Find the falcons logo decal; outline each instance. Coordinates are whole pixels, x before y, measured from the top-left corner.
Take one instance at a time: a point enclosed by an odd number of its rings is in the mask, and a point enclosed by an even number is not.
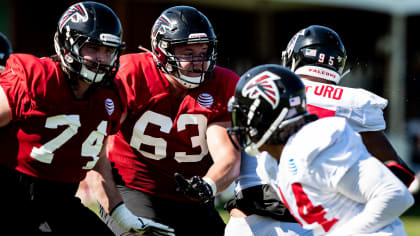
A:
[[[70,20],[75,23],[82,22],[86,22],[88,19],[88,15],[86,10],[83,4],[79,3],[72,6],[67,10],[61,19],[59,25],[60,31],[62,31],[62,29],[66,23],[70,21]]]
[[[247,97],[247,96],[252,99],[257,99],[255,98],[261,97],[265,100],[272,105],[273,109],[275,109],[279,103],[280,99],[280,95],[277,87],[274,81],[281,78],[275,74],[268,71],[265,71],[253,77],[243,88],[242,91],[242,96]]]
[[[163,34],[172,29],[173,27],[174,29],[174,24],[164,15],[163,15],[159,17],[157,21],[158,21],[154,26],[153,30],[152,31],[152,36],[155,40],[157,33],[159,32]]]
[[[305,30],[306,29],[303,29],[301,30],[293,36],[293,37],[289,42],[287,46],[287,49],[286,49],[288,57],[292,54],[293,51],[298,38],[300,37],[298,36],[304,36]]]

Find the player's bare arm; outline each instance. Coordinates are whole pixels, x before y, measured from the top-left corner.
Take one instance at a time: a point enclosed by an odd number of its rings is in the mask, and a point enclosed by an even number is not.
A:
[[[158,235],[165,235],[172,236],[174,231],[173,229],[165,225],[160,224],[148,219],[136,216],[127,208],[119,191],[116,187],[115,181],[113,180],[111,166],[106,154],[106,145],[104,145],[101,151],[99,160],[93,169],[87,173],[86,180],[97,201],[101,204],[107,213],[123,228],[129,232],[142,234],[145,233],[155,233]]]
[[[100,158],[97,163],[93,169],[87,173],[86,180],[89,186],[89,188],[93,193],[97,200],[104,208],[107,213],[110,213],[113,208],[123,201],[121,196],[119,192],[116,187],[112,174],[111,170],[111,166],[106,155],[105,149],[106,145],[104,145],[101,151]]]

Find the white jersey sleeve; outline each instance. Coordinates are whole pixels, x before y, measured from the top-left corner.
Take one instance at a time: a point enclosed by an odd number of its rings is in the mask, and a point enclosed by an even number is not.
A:
[[[313,230],[314,235],[324,235],[346,221],[350,217],[349,212],[359,212],[363,206],[359,203],[344,197],[337,190],[338,185],[345,174],[360,158],[370,156],[362,142],[360,135],[353,130],[348,124],[344,118],[336,117],[328,117],[310,123],[305,126],[289,139],[281,155],[276,183],[279,188],[283,202],[287,205],[293,215],[306,229]]]
[[[398,217],[414,203],[414,199],[406,187],[398,178],[393,175],[391,171],[375,158],[369,157],[361,160],[350,168],[340,182],[337,189],[341,193],[348,198],[365,205],[362,211],[356,213],[346,222],[341,227],[337,227],[330,235],[342,236],[347,235],[357,235],[375,233],[381,232],[385,235],[406,235],[403,227]]]
[[[383,115],[383,109],[385,109],[388,103],[387,100],[375,94],[364,89],[359,89],[340,86],[316,82],[307,80],[303,80],[306,87],[306,92],[309,112],[316,114],[320,117],[336,116],[346,118],[351,126],[356,132],[385,130],[386,124]]]
[[[251,156],[243,151],[241,154],[241,160],[240,173],[238,177],[235,181],[235,192],[238,192],[242,190],[247,188],[264,184],[269,184],[275,180],[278,168],[278,162],[266,152],[258,153],[257,156]]]

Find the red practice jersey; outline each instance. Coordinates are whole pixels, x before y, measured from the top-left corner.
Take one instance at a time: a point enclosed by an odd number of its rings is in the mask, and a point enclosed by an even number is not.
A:
[[[121,93],[122,99],[127,102],[129,114],[120,131],[109,138],[108,155],[113,164],[119,179],[123,181],[126,186],[160,197],[170,198],[175,200],[188,201],[183,195],[175,191],[176,186],[173,173],[178,172],[187,177],[205,175],[212,162],[208,149],[206,139],[206,129],[211,122],[230,121],[230,115],[227,109],[228,100],[233,95],[238,78],[234,72],[220,67],[216,67],[209,81],[197,88],[189,90],[186,96],[181,101],[170,92],[169,83],[162,72],[157,68],[151,53],[142,53],[138,54],[128,54],[121,57],[121,66],[116,78],[118,83],[123,85]]]
[[[116,91],[104,88],[97,88],[91,91],[87,100],[76,100],[60,68],[60,64],[55,62],[48,58],[39,58],[24,54],[12,54],[9,59],[5,70],[0,76],[0,84],[6,95],[12,112],[11,123],[0,129],[0,146],[2,153],[0,160],[0,165],[6,166],[28,175],[48,180],[73,183],[81,181],[85,176],[87,171],[95,165],[106,135],[116,132],[120,126],[121,111],[123,107]]]

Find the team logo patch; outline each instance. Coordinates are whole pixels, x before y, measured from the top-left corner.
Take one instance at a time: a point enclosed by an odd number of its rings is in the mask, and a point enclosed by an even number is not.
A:
[[[214,101],[213,97],[209,94],[205,93],[201,93],[203,94],[200,94],[197,100],[198,104],[202,107],[206,108],[210,107],[213,103]]]
[[[289,158],[288,164],[288,168],[290,172],[294,175],[296,175],[298,170],[294,159],[292,157],[290,160]]]
[[[265,71],[253,77],[243,88],[242,91],[242,96],[252,98],[250,99],[255,99],[259,97],[265,99],[268,103],[272,105],[273,109],[277,107],[280,101],[280,94],[278,89],[274,81],[281,78],[277,75],[268,71]]]
[[[109,116],[113,114],[115,107],[114,103],[111,99],[107,98],[105,101],[105,108]]]
[[[86,10],[83,4],[81,2],[70,7],[65,13],[61,19],[59,23],[59,28],[61,32],[65,24],[71,20],[73,23],[86,22],[88,19],[88,15]]]
[[[305,50],[304,52],[305,56],[310,56],[315,57],[317,54],[317,50],[315,49],[305,49]]]

